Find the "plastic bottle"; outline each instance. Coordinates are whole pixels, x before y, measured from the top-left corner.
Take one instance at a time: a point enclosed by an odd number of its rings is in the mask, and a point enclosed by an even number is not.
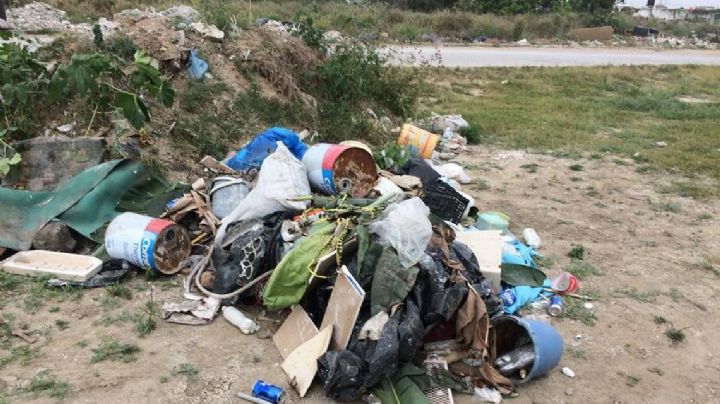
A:
[[[529,367],[534,362],[535,358],[534,349],[532,345],[524,345],[502,355],[496,359],[495,364],[502,375],[507,376],[512,376],[520,370]]]
[[[231,306],[224,306],[222,309],[224,318],[232,324],[239,328],[245,334],[251,334],[259,330],[260,327],[251,319],[249,318],[242,312],[236,308]]]
[[[523,231],[523,237],[525,241],[526,245],[534,249],[539,249],[541,245],[541,240],[539,236],[535,230],[531,228],[525,228]]]

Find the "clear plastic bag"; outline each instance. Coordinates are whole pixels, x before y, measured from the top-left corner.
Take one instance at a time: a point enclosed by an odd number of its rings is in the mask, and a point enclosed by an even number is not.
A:
[[[380,219],[369,225],[369,231],[379,236],[382,241],[391,245],[397,252],[403,267],[408,268],[416,264],[423,255],[432,235],[432,226],[428,218],[430,210],[418,197],[390,205],[385,211]]]

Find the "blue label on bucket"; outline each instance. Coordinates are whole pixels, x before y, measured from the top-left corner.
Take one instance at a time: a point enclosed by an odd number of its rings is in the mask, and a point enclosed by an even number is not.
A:
[[[332,170],[328,169],[323,169],[322,172],[322,178],[324,186],[327,192],[333,194],[336,192],[333,180],[333,174]]]
[[[154,247],[156,242],[157,236],[156,234],[145,230],[142,240],[141,248],[142,262],[146,269],[155,269],[154,254]]]

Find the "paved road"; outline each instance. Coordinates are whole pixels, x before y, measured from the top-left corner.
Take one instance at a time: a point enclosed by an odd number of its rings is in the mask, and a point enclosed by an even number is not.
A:
[[[385,51],[390,54],[392,63],[418,65],[425,63],[435,66],[440,65],[450,67],[543,66],[590,66],[613,65],[653,65],[676,64],[720,65],[720,50],[656,50],[637,48],[548,48],[518,47],[500,48],[464,46],[446,46],[442,47],[424,46],[388,46]]]

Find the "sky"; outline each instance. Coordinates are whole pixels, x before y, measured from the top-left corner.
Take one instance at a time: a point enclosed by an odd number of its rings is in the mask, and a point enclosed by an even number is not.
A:
[[[656,0],[656,5],[663,5],[671,9],[678,8],[685,8],[687,9],[697,7],[711,7],[720,8],[720,0]],[[625,0],[624,5],[641,8],[647,4],[647,0]]]

